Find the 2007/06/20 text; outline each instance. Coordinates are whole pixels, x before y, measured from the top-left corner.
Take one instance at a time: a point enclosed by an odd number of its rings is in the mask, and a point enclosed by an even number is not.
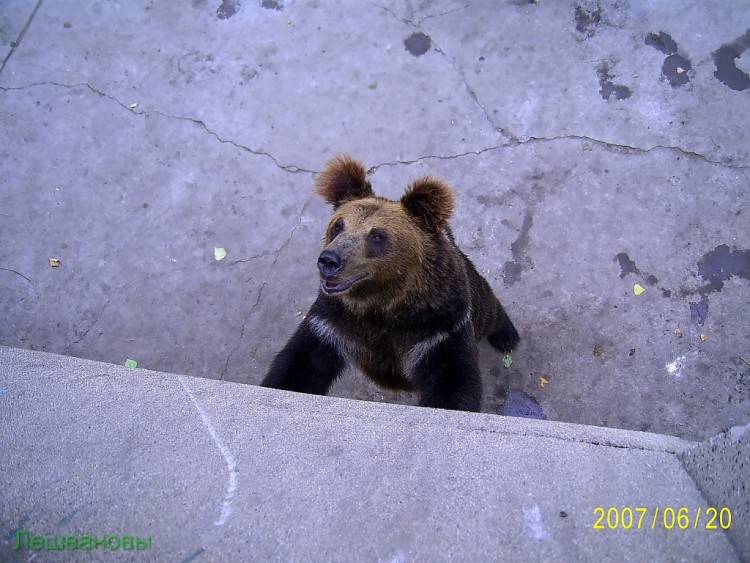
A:
[[[660,508],[637,507],[633,508],[627,506],[622,508],[612,507],[606,509],[602,507],[594,508],[595,521],[592,529],[603,530],[611,530],[622,529],[626,530],[647,528],[654,529],[658,527],[670,530],[675,529],[685,530],[689,529],[726,530],[731,527],[732,517],[731,510],[727,507],[709,507],[703,511],[700,507],[693,510],[687,507],[681,507],[677,509],[672,507]]]

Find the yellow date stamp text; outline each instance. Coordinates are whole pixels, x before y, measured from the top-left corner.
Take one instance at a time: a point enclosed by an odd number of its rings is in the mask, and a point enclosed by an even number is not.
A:
[[[703,509],[699,507],[693,509],[686,507],[626,507],[594,507],[594,521],[593,528],[597,530],[663,529],[672,530],[702,529],[711,530],[727,530],[731,527],[732,519],[731,510],[727,507],[710,507]]]

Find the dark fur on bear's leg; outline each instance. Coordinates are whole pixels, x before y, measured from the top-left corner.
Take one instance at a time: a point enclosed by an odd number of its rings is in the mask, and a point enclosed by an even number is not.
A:
[[[308,320],[304,320],[300,325],[285,347],[277,354],[268,373],[262,382],[261,386],[293,391],[322,395],[326,394],[334,380],[338,377],[345,366],[346,362],[334,346],[322,340],[311,330]]]
[[[518,344],[520,340],[519,334],[502,306],[498,300],[497,305],[496,319],[492,331],[488,336],[488,340],[492,346],[505,353],[511,352]]]
[[[414,368],[414,381],[421,394],[419,406],[479,412],[481,408],[482,396],[482,386],[481,375],[478,363],[478,353],[473,331],[467,328],[452,334],[427,352]]]

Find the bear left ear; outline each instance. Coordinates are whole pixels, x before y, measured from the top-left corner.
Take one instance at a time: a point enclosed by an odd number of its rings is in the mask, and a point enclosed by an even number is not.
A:
[[[366,179],[366,171],[364,165],[360,162],[347,155],[340,155],[328,161],[325,168],[316,180],[316,192],[337,209],[343,202],[355,200],[374,196],[370,183]]]
[[[441,180],[429,176],[425,176],[412,182],[400,202],[407,212],[421,220],[428,230],[436,232],[446,227],[455,207],[455,195],[453,189],[446,183]]]

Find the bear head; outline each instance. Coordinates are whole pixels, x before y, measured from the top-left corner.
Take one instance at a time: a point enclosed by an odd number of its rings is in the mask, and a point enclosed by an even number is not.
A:
[[[375,196],[367,179],[364,165],[348,156],[340,156],[330,160],[316,181],[316,192],[334,206],[334,213],[328,225],[324,239],[324,247],[318,259],[322,291],[329,296],[339,298],[352,310],[362,312],[376,308],[384,311],[397,306],[410,296],[426,290],[425,271],[440,245],[444,243],[446,229],[455,205],[455,196],[451,187],[441,180],[428,176],[421,177],[410,184],[401,199],[397,201]]]

